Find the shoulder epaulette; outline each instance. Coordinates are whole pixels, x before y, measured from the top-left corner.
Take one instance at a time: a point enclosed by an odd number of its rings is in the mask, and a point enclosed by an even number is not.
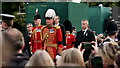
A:
[[[35,28],[32,33],[33,35],[36,31],[36,30]]]
[[[42,26],[41,30],[46,27],[47,26]]]
[[[53,26],[57,29],[60,29],[60,26]]]

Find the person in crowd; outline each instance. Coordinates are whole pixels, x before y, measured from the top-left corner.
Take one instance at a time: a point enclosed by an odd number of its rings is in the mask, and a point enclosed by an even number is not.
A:
[[[76,38],[76,27],[73,27],[72,29],[72,33]]]
[[[115,42],[115,40],[117,37],[118,33],[118,29],[117,25],[114,21],[110,21],[107,26],[106,31],[107,36],[103,42],[103,45],[110,42]]]
[[[48,9],[45,15],[46,23],[47,25],[43,27],[41,31],[41,35],[44,47],[44,48],[49,54],[54,61],[55,61],[56,55],[59,54],[60,55],[62,51],[63,47],[62,40],[62,32],[60,28],[60,26],[55,26],[53,25],[54,19],[56,15],[55,10],[51,9]]]
[[[89,30],[89,24],[88,20],[82,20],[81,24],[82,30],[81,30],[78,32],[77,33],[76,40],[75,47],[79,47],[77,46],[82,42],[91,42],[95,41],[95,37],[93,32],[90,28]],[[84,53],[84,61],[87,61],[89,56],[91,52],[91,50],[87,50],[87,48]]]
[[[115,60],[113,61],[115,61],[114,64],[115,68],[120,68],[120,50],[115,56]]]
[[[105,37],[103,34],[99,34],[97,37],[97,42],[98,46],[101,46],[103,41],[104,41]]]
[[[41,68],[43,66],[45,68],[50,67],[48,66],[52,67],[53,66],[54,68],[54,63],[52,59],[49,55],[45,50],[37,50],[31,57],[27,64],[26,63],[26,67],[25,68],[29,67],[27,68],[32,67],[30,68],[38,66],[37,67],[39,66]]]
[[[26,25],[27,29],[27,30],[24,34],[25,46],[23,50],[23,51],[28,57],[29,59],[31,56],[31,52],[30,47],[31,43],[30,40],[33,27],[34,26],[30,23],[29,23]]]
[[[2,29],[2,21],[0,19],[0,32]]]
[[[95,41],[97,41],[97,38],[96,31],[93,31],[95,37]]]
[[[113,63],[114,65],[114,58],[117,53],[118,53],[119,49],[120,48],[116,42],[109,42],[111,43],[107,43],[102,46],[99,51],[99,55],[102,56],[104,67],[109,68],[113,68],[114,67]]]
[[[82,68],[86,67],[85,66],[82,53],[77,49],[75,48],[71,48],[63,51],[60,59],[58,59],[57,64],[57,66],[81,66]]]
[[[24,47],[24,39],[22,33],[18,30],[14,28],[10,28],[12,29],[8,29],[3,32],[4,40],[5,41],[7,42],[3,44],[5,44],[3,49],[6,49],[4,50],[3,51],[3,58],[4,60],[3,59],[3,63],[5,59],[6,60],[8,61],[6,63],[5,61],[5,66],[25,66],[26,62],[27,64],[28,58],[27,59],[26,55],[23,54],[22,50]],[[8,58],[10,60],[7,60]]]
[[[33,54],[36,50],[40,50],[38,49],[42,50],[43,45],[42,47],[43,43],[42,45],[41,35],[41,29],[43,26],[41,24],[41,18],[39,14],[36,14],[34,17],[34,21],[35,27],[33,27],[31,37],[31,44],[30,48],[31,48]]]
[[[16,17],[14,15],[4,14],[0,14],[0,15],[2,18],[2,29],[3,27],[2,31],[3,31],[12,27],[13,25],[13,19]]]
[[[0,30],[0,67],[2,67],[2,50],[3,44],[2,46],[3,41],[2,43],[3,37],[2,36],[2,32]]]
[[[65,29],[64,25],[59,23],[60,21],[60,17],[59,16],[55,16],[54,21],[55,19],[54,24],[56,26],[60,26],[60,28],[62,32],[62,36],[63,38],[62,39],[64,40],[62,41],[64,46],[66,46],[66,38],[65,33]]]
[[[65,49],[74,48],[75,40],[75,36],[71,34],[72,32],[72,25],[70,21],[69,20],[65,20],[67,21],[64,21],[63,25],[65,26],[66,36],[66,45]]]

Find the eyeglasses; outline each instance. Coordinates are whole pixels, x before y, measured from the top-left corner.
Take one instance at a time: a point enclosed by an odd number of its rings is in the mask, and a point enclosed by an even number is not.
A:
[[[52,19],[52,17],[45,17],[46,20],[48,20]]]

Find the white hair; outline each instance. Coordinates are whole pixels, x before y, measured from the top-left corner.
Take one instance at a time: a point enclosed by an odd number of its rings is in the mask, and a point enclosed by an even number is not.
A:
[[[83,19],[85,20],[82,20],[82,22],[86,21],[86,24],[90,25],[89,24],[89,23],[87,19]]]

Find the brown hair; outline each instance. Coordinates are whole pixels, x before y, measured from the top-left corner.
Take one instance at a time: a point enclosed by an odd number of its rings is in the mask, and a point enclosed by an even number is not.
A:
[[[3,20],[3,22],[7,24],[8,27],[12,27],[13,25],[13,21],[11,20]]]

